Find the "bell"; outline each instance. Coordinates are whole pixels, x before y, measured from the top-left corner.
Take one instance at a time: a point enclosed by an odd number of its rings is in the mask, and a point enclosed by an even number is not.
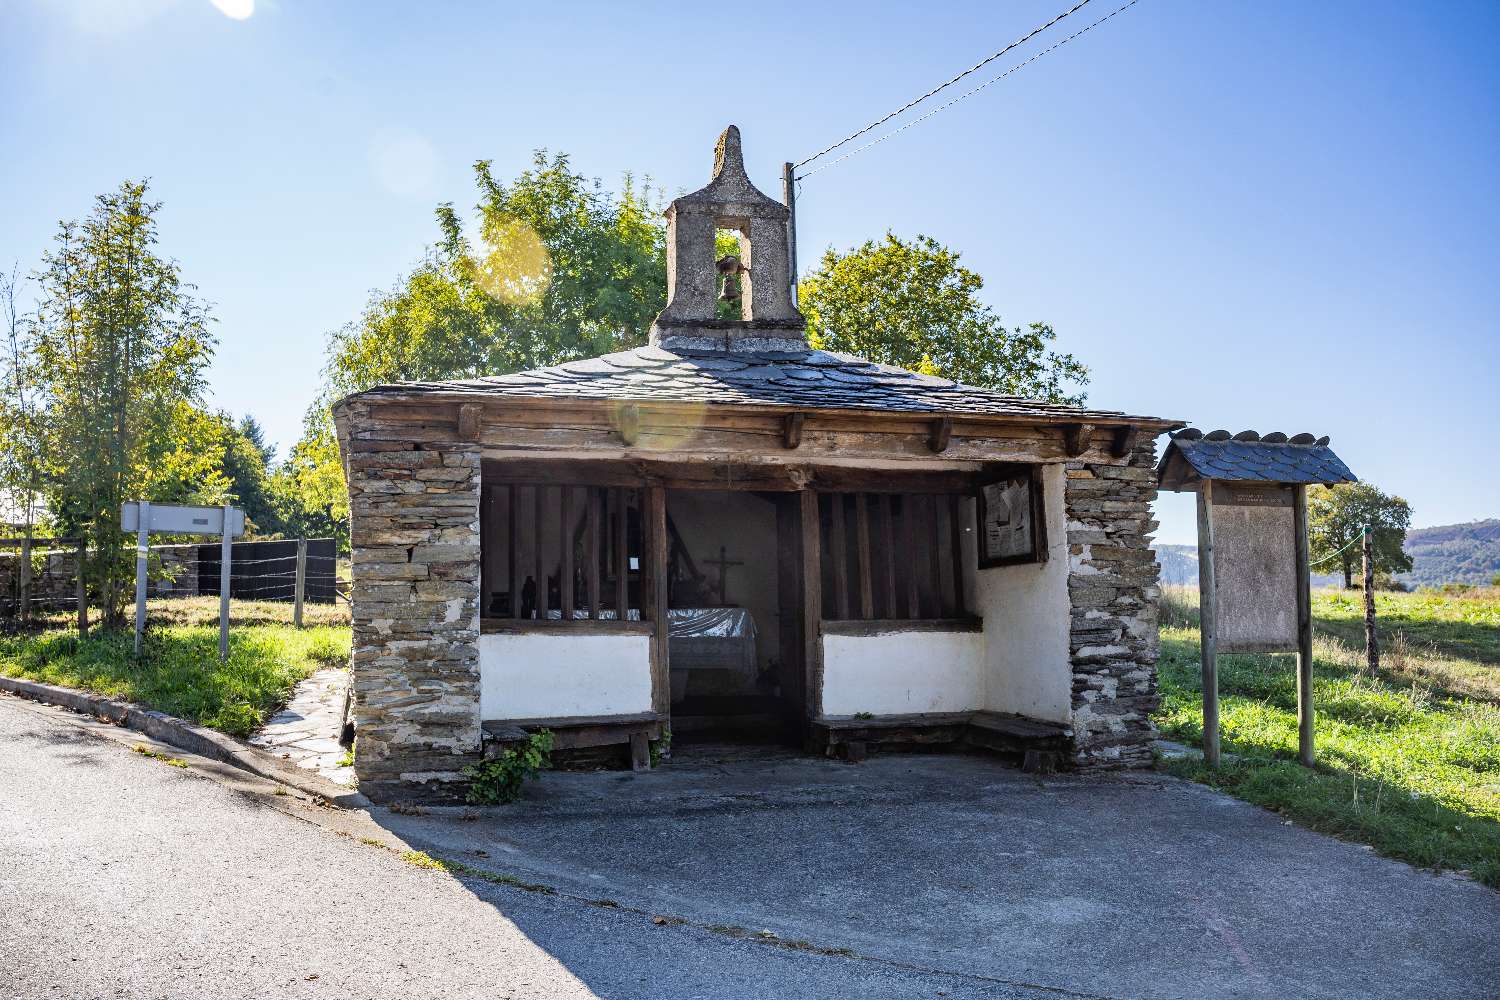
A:
[[[740,301],[741,297],[741,290],[731,280],[742,273],[744,269],[738,255],[728,254],[716,260],[716,267],[721,279],[721,292],[718,298],[720,302],[733,303]]]
[[[722,290],[717,301],[728,303],[736,303],[740,301],[741,297],[740,291],[731,282],[729,276],[726,276],[722,285]]]

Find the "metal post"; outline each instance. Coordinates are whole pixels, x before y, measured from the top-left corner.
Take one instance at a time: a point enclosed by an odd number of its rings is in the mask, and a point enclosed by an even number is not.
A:
[[[1203,750],[1205,764],[1210,767],[1217,767],[1220,760],[1219,706],[1216,655],[1216,585],[1214,560],[1213,483],[1205,478],[1198,493],[1197,511],[1200,591],[1200,648],[1203,713]]]
[[[140,656],[146,616],[147,582],[147,563],[149,551],[150,502],[142,500],[138,505],[138,518],[136,572],[136,595],[134,650],[136,656]]]
[[[231,524],[232,507],[225,503],[223,510],[221,545],[220,604],[220,632],[219,649],[221,661],[228,660],[228,638],[230,598],[232,546]]]
[[[32,542],[32,527],[28,524],[25,535],[21,541],[19,571],[19,617],[22,622],[30,621],[31,615],[31,564]]]
[[[294,593],[294,625],[298,628],[302,628],[303,620],[307,551],[307,539],[299,538],[297,542]]]
[[[1379,670],[1379,652],[1376,631],[1376,618],[1373,537],[1372,528],[1366,524],[1363,528],[1362,547],[1366,653],[1368,670],[1372,673]]]
[[[789,212],[787,225],[788,231],[788,243],[790,263],[789,274],[790,294],[793,305],[797,304],[798,278],[794,164],[788,161],[784,165],[782,178],[784,200]]]
[[[81,539],[78,544],[77,557],[77,573],[76,592],[77,614],[77,627],[80,640],[88,637],[88,618],[87,591],[85,575],[85,568],[87,552],[87,539]]]
[[[1294,529],[1298,624],[1297,701],[1299,746],[1299,762],[1308,768],[1314,766],[1314,710],[1312,696],[1312,671],[1313,667],[1311,603],[1310,596],[1310,565],[1306,486],[1294,486]]]

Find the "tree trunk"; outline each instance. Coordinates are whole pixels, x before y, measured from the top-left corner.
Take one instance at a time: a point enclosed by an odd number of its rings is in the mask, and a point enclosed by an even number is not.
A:
[[[1344,579],[1344,590],[1352,589],[1352,563],[1346,558],[1342,563]]]

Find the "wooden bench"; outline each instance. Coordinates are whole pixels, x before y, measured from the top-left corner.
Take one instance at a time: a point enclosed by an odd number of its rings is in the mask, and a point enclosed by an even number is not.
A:
[[[668,718],[660,713],[640,713],[627,715],[545,718],[485,721],[482,725],[486,756],[492,756],[525,742],[531,735],[544,729],[553,733],[555,752],[612,745],[629,744],[632,770],[642,770],[650,768],[650,742],[661,738]]]

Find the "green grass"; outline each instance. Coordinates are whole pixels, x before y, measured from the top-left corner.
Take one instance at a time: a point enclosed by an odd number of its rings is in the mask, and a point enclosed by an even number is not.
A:
[[[1219,662],[1223,750],[1238,757],[1214,772],[1193,761],[1172,762],[1167,768],[1283,814],[1311,828],[1371,844],[1383,853],[1421,866],[1466,871],[1491,887],[1500,888],[1500,664],[1453,655],[1456,649],[1472,649],[1485,657],[1496,637],[1475,634],[1476,629],[1500,630],[1482,623],[1500,607],[1500,594],[1455,608],[1456,598],[1431,594],[1383,595],[1379,605],[1391,607],[1381,672],[1365,672],[1363,648],[1343,640],[1344,630],[1363,623],[1360,596],[1321,591],[1315,598],[1314,696],[1318,768],[1309,771],[1297,764],[1295,657],[1267,655],[1220,655]],[[1162,704],[1155,719],[1166,736],[1200,746],[1202,730],[1199,648],[1193,595],[1173,587],[1164,608],[1160,670]],[[1408,626],[1420,641],[1406,640]]]
[[[132,633],[95,630],[82,642],[61,617],[30,633],[0,636],[0,674],[85,690],[129,701],[243,738],[256,730],[286,702],[296,684],[319,668],[347,662],[350,635],[337,610],[321,608],[304,618],[308,625],[299,631],[290,624],[290,608],[283,605],[236,602],[232,610],[229,659],[221,664],[218,655],[217,599],[152,601],[148,609],[148,626],[141,659],[134,657]]]

